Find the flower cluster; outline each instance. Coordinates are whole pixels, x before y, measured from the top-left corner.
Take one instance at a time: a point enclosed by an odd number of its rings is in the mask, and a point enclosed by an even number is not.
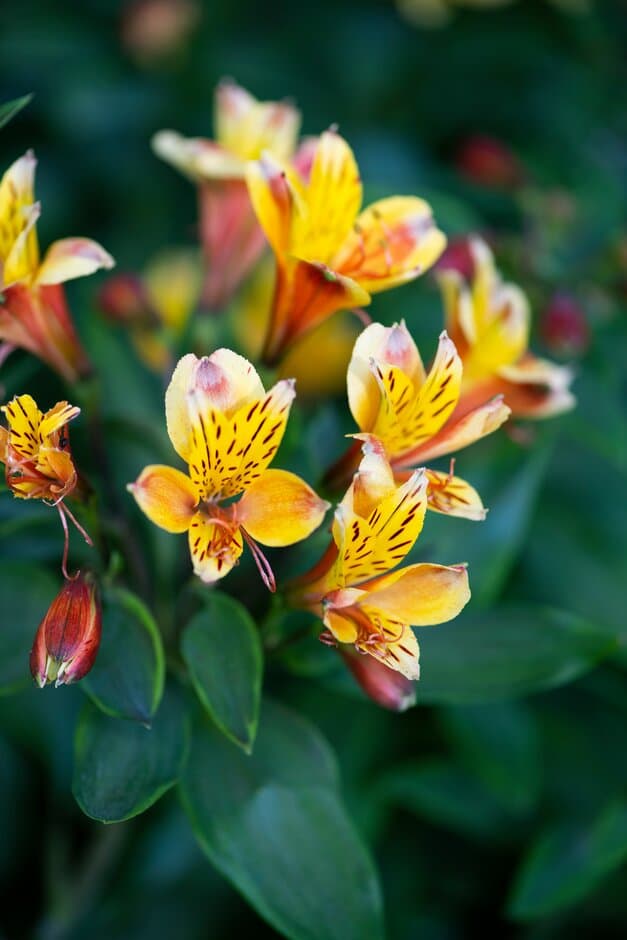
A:
[[[290,103],[260,102],[230,81],[216,90],[216,141],[161,131],[152,141],[156,153],[188,176],[198,186],[203,273],[198,251],[162,255],[140,275],[124,273],[111,278],[100,291],[100,306],[112,322],[127,328],[141,360],[166,377],[165,413],[168,436],[182,466],[149,464],[127,488],[149,521],[170,533],[187,533],[193,572],[207,586],[227,577],[248,547],[266,587],[277,594],[277,605],[315,613],[322,642],[337,648],[364,690],[385,707],[404,708],[412,699],[412,683],[419,678],[419,646],[413,628],[443,623],[457,616],[471,597],[466,564],[412,563],[410,558],[425,523],[427,509],[480,522],[487,514],[478,491],[454,471],[454,455],[500,428],[510,417],[537,418],[557,414],[573,405],[570,370],[533,356],[528,350],[531,310],[520,288],[502,281],[486,243],[473,237],[462,266],[442,256],[447,242],[427,202],[415,195],[390,195],[362,209],[362,181],[352,149],[334,128],[298,144],[300,114]],[[31,670],[39,685],[79,680],[92,668],[100,640],[101,616],[96,574],[67,572],[68,518],[90,539],[65,502],[89,492],[70,451],[68,425],[81,410],[63,400],[44,413],[29,394],[21,394],[2,407],[8,425],[0,428],[0,453],[10,491],[19,499],[38,499],[58,509],[66,536],[61,567],[66,582],[41,623],[31,655]],[[29,152],[7,171],[0,184],[0,336],[7,352],[17,345],[41,358],[71,384],[89,371],[89,363],[73,325],[61,286],[64,281],[114,264],[105,250],[88,239],[59,240],[40,259],[35,228],[40,209],[33,196],[34,158]],[[296,473],[271,467],[282,442],[299,382],[304,393],[337,391],[339,375],[356,428],[345,454],[328,470],[320,486],[338,497],[326,551],[308,572],[279,585],[262,547],[281,548],[308,539],[322,524],[330,504]],[[371,320],[363,310],[378,292],[401,286],[435,267],[446,318],[432,362],[426,366],[404,320],[388,325]],[[231,335],[242,339],[243,352],[277,370],[267,387],[252,361],[211,338],[220,335],[218,318],[204,318],[210,329],[197,330],[196,306],[220,313],[235,299]],[[451,459],[448,470],[431,464],[443,456]],[[275,272],[260,257],[267,247]],[[255,278],[237,293],[258,262]],[[109,556],[101,559],[108,571],[116,569]]]

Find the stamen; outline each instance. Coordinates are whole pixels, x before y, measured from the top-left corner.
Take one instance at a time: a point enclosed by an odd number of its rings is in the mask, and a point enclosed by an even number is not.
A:
[[[276,591],[276,581],[270,564],[259,547],[249,535],[243,527],[239,527],[242,535],[250,549],[262,579],[269,591],[273,593]]]

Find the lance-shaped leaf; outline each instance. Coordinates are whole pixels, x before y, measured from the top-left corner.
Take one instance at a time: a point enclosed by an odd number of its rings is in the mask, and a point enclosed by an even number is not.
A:
[[[201,701],[218,727],[232,740],[250,753],[256,734],[261,691],[263,656],[258,631],[246,609],[231,597],[218,593],[211,593],[201,611],[195,615],[185,629],[182,639],[182,655],[189,669],[193,684]]]
[[[0,106],[0,129],[5,125],[27,105],[28,105],[32,98],[32,94],[28,94],[26,95],[8,102]]]
[[[248,757],[228,743],[207,720],[195,729],[189,762],[181,782],[182,801],[198,840],[211,861],[275,929],[292,940],[381,940],[383,933],[380,892],[371,861],[339,799],[334,759],[320,735],[306,721],[282,707],[266,703],[262,709],[259,732],[253,756]]]

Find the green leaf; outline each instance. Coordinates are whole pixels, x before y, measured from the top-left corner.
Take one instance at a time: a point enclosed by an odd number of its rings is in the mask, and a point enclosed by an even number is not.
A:
[[[0,106],[0,129],[5,125],[25,107],[31,100],[33,96],[32,93],[6,103]]]
[[[371,861],[339,799],[335,762],[325,742],[307,722],[280,706],[264,703],[255,751],[249,758],[233,747],[207,722],[195,730],[188,764],[181,782],[182,801],[198,840],[212,863],[230,880],[256,910],[282,934],[294,940],[380,940],[383,936],[381,896]]]
[[[108,717],[88,702],[81,714],[76,731],[73,793],[84,814],[103,822],[116,822],[131,818],[146,810],[177,782],[185,759],[188,735],[185,712],[177,694],[167,690],[150,730],[135,722]]]
[[[627,859],[627,804],[619,802],[609,806],[594,820],[587,824],[566,823],[558,825],[544,834],[532,848],[517,877],[508,910],[514,918],[523,920],[541,917],[569,907],[583,898],[598,886],[601,881]]]
[[[37,630],[51,602],[62,585],[45,571],[35,566],[17,562],[5,561],[0,568],[0,693],[11,692],[30,682],[29,656]]]
[[[399,807],[446,828],[476,837],[494,838],[498,830],[502,830],[507,820],[502,808],[491,796],[474,775],[448,761],[434,759],[429,761],[411,762],[388,771],[378,783],[376,792],[382,803]]]
[[[251,751],[256,734],[262,682],[263,654],[257,628],[245,608],[232,598],[216,592],[209,595],[204,608],[191,619],[182,636],[182,655],[189,669],[194,687],[201,701],[213,720],[224,733],[247,752]]]
[[[481,613],[464,613],[455,620],[432,629],[417,631],[421,647],[421,678],[417,687],[418,701],[424,703],[456,704],[485,703],[522,696],[569,682],[588,670],[617,649],[616,639],[573,614],[542,607],[503,607]]]
[[[103,628],[101,645],[95,665],[82,684],[84,688],[96,704],[106,713],[114,717],[127,718],[149,724],[161,700],[165,674],[165,663],[161,637],[150,612],[135,595],[123,589],[111,589],[105,592],[103,599]]]

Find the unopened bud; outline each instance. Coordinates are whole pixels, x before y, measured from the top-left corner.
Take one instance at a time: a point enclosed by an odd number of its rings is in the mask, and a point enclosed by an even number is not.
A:
[[[414,683],[399,672],[389,668],[371,656],[357,653],[347,649],[341,649],[341,655],[355,679],[367,696],[379,705],[387,709],[399,712],[404,711],[415,704],[416,698]]]
[[[494,138],[482,135],[475,135],[468,138],[463,144],[457,154],[456,161],[458,170],[466,177],[479,185],[494,188],[509,189],[520,185],[525,180],[525,173],[521,163],[511,149],[504,143]]]
[[[590,338],[590,333],[587,321],[583,311],[575,299],[566,294],[556,294],[543,312],[540,324],[541,334],[547,346],[553,353],[564,356],[581,355],[587,350]]]
[[[101,310],[109,320],[123,324],[142,325],[149,325],[156,322],[157,318],[152,308],[147,291],[141,279],[136,275],[129,273],[122,273],[110,276],[99,291],[98,302]]]
[[[41,688],[52,681],[57,686],[78,681],[90,671],[95,661],[101,639],[101,608],[95,583],[90,575],[79,572],[73,580],[68,580],[51,604],[38,629],[30,658],[30,668],[34,679]]]

